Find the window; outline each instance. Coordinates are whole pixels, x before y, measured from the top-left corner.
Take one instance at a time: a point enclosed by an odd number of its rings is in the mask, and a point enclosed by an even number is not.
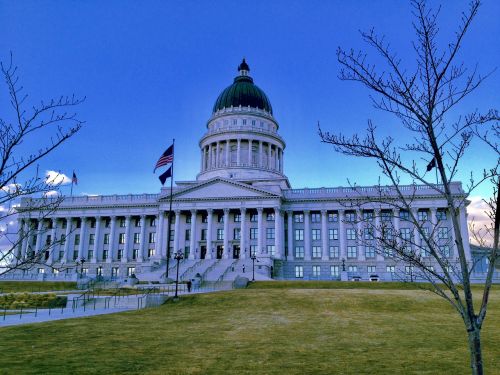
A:
[[[119,275],[119,267],[112,267],[112,277],[118,277]]]
[[[241,222],[241,214],[237,213],[238,214],[234,214],[234,222]]]
[[[347,257],[350,258],[357,258],[357,247],[355,246],[348,246],[347,249]]]
[[[413,266],[405,266],[405,273],[409,275],[412,274],[413,274]]]
[[[150,219],[150,225],[151,227],[155,227],[156,225],[156,218],[154,217]]]
[[[250,214],[250,222],[257,222],[258,220],[258,214]]]
[[[392,212],[388,211],[382,211],[381,214],[381,221],[384,222],[390,222],[392,218]]]
[[[75,234],[74,245],[76,246],[80,244],[80,234]]]
[[[312,257],[315,258],[321,258],[321,247],[319,246],[313,246],[312,249]]]
[[[295,247],[295,258],[304,258],[304,247],[302,246],[299,246]]]
[[[108,259],[108,250],[103,250],[102,259],[104,260]]]
[[[275,214],[273,213],[267,213],[266,217],[266,221],[274,221],[275,219]]]
[[[314,223],[320,223],[321,221],[321,217],[320,213],[312,213],[311,216],[311,222]]]
[[[334,265],[330,266],[330,275],[333,277],[338,277],[339,275],[339,266],[337,265]]]
[[[94,245],[95,241],[95,234],[89,234],[89,245]]]
[[[436,217],[438,221],[442,221],[447,220],[446,210],[437,210],[436,215]]]
[[[127,267],[127,276],[129,277],[133,275],[131,274],[135,274],[135,267]]]
[[[173,229],[171,229],[169,233],[170,239],[170,241],[173,241],[174,239],[175,234],[175,230]]]
[[[428,212],[426,211],[418,211],[418,220],[421,221],[428,221]]]
[[[76,261],[78,257],[78,251],[74,251],[73,254],[73,260],[75,260]]]
[[[224,214],[218,214],[217,218],[217,222],[219,223],[223,223],[224,221]]]
[[[121,244],[125,244],[125,233],[119,233],[119,239],[118,243]]]
[[[354,212],[346,212],[345,215],[345,222],[351,222],[351,223],[356,221],[356,213]]]
[[[312,229],[312,240],[321,240],[321,230],[319,229]]]
[[[247,124],[247,120],[245,119],[241,120],[243,121],[243,125],[246,125]]]
[[[139,244],[140,242],[140,233],[134,233],[133,238],[133,243],[135,244]]]
[[[450,257],[450,255],[451,255],[449,246],[440,246],[440,250],[441,254],[445,257]]]
[[[384,240],[388,241],[393,239],[393,235],[392,228],[383,227],[382,230],[382,235]]]
[[[192,216],[194,215],[186,215],[185,222],[188,224],[190,224],[192,220]]]
[[[154,256],[155,254],[155,249],[148,249],[148,258],[150,258]]]
[[[348,241],[349,240],[355,240],[356,238],[356,230],[354,229],[347,229],[346,232]]]
[[[399,215],[400,219],[405,221],[409,221],[409,216],[410,218],[409,212],[406,210],[400,210]]]
[[[391,273],[394,274],[395,272],[395,266],[386,266],[386,271],[387,273]]]
[[[315,277],[320,277],[321,273],[321,267],[319,265],[316,265],[312,266],[312,276]]]
[[[349,265],[348,268],[348,272],[357,272],[357,266],[355,265]]]
[[[76,228],[81,228],[81,226],[82,220],[78,219],[76,223]]]
[[[338,240],[338,229],[329,229],[329,240]]]
[[[295,278],[303,278],[303,266],[295,266]]]
[[[81,271],[83,275],[87,275],[88,273],[88,268],[84,267],[86,268],[82,268]]]
[[[96,220],[95,219],[91,219],[90,222],[90,226],[91,228],[95,228],[96,224]]]
[[[218,228],[217,231],[217,240],[224,240],[224,229]]]
[[[252,120],[251,124],[252,122],[252,126],[255,126],[256,125],[256,121],[254,120]]]
[[[62,223],[62,229],[66,229],[67,227],[68,220],[67,222],[67,220],[63,220]]]
[[[202,229],[201,232],[201,239],[202,241],[206,241],[207,239],[207,229]]]
[[[258,233],[257,228],[250,228],[250,239],[257,239]]]
[[[119,222],[119,227],[125,227],[126,223],[126,222],[125,218],[121,218]]]
[[[110,226],[110,218],[106,218],[105,221],[105,228],[109,228]]]
[[[257,246],[255,245],[251,245],[250,248],[250,253],[251,257],[252,255],[256,255],[257,250]]]
[[[400,231],[401,239],[405,240],[406,241],[410,241],[411,237],[411,232],[410,228],[402,228]]]
[[[64,251],[62,250],[60,250],[58,254],[58,259],[59,261],[63,259],[64,255]]]
[[[328,213],[328,222],[338,222],[338,213]]]
[[[339,256],[339,247],[337,246],[330,246],[329,249],[329,257],[332,258],[338,258]]]
[[[266,246],[267,252],[270,256],[274,256],[275,254],[275,245],[268,245]]]
[[[191,230],[190,229],[186,229],[185,232],[185,240],[187,241],[191,240],[190,239]]]
[[[430,255],[430,251],[427,245],[422,245],[422,251],[421,253],[422,257],[429,257]]]
[[[123,256],[123,249],[119,249],[118,251],[117,258],[119,260],[121,260]]]
[[[365,251],[365,257],[368,258],[374,258],[375,256],[375,248],[372,246],[366,246]]]
[[[448,239],[449,229],[448,227],[439,227],[438,230],[438,239]]]
[[[236,240],[240,240],[241,238],[240,233],[241,235],[241,229],[239,228],[234,228],[233,233],[233,239]]]
[[[389,248],[384,248],[384,257],[393,257],[394,253],[393,249]]]
[[[368,222],[372,222],[374,217],[374,215],[373,211],[363,211],[363,221]]]
[[[139,227],[141,226],[141,222],[140,218],[135,218],[134,221],[134,225],[135,227]]]
[[[425,238],[429,238],[430,234],[430,228],[428,227],[422,227],[422,230],[424,234]]]
[[[202,223],[208,223],[208,215],[206,214],[202,214]]]
[[[132,255],[132,259],[135,260],[137,260],[139,252],[139,250],[137,249],[133,249]]]
[[[94,252],[93,250],[88,250],[87,255],[87,259],[89,259],[89,260],[93,258]]]
[[[303,241],[304,239],[304,230],[302,229],[296,229],[295,232],[295,240],[298,241]]]
[[[297,223],[303,223],[304,221],[304,214],[300,213],[301,214],[296,214],[292,215],[294,216],[294,222]]]
[[[155,243],[155,236],[156,238],[155,234],[157,233],[153,232],[148,234],[150,235],[149,236],[148,241],[151,245],[151,243]]]
[[[109,244],[109,240],[110,236],[109,233],[106,233],[105,235],[104,233],[103,244]]]
[[[55,268],[54,269],[53,267],[52,272],[54,275],[58,275],[59,274],[59,270]]]
[[[376,273],[376,266],[367,266],[367,272],[370,273]]]
[[[232,121],[233,125],[237,125],[237,119],[233,119]]]
[[[66,236],[65,234],[61,234],[60,239],[61,246],[62,245],[64,245],[66,240]]]
[[[266,228],[266,239],[274,239],[275,237],[275,228]]]
[[[364,239],[366,240],[370,240],[374,239],[374,233],[373,228],[364,228]]]
[[[45,244],[48,245],[50,245],[52,241],[51,235],[47,235]]]
[[[96,275],[98,276],[102,276],[102,266],[100,266],[96,268]]]

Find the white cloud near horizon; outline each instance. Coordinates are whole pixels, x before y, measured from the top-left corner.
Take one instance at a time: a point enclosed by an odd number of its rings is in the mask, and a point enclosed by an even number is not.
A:
[[[47,170],[46,173],[46,181],[47,185],[52,185],[50,186],[59,185],[63,185],[70,184],[72,180],[71,179],[71,178],[64,174],[63,173],[51,170]]]
[[[471,224],[473,223],[476,232],[480,231],[484,234],[486,233],[485,228],[490,228],[492,223],[487,214],[489,207],[481,196],[471,196],[468,198],[471,202],[467,208],[468,215],[467,219],[469,226],[469,236],[470,242],[477,245],[477,243],[470,232]],[[488,243],[492,240],[492,236],[486,236],[485,239]]]

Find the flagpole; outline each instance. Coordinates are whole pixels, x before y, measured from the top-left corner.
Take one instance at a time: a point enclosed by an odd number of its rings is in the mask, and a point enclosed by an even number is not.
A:
[[[73,169],[73,174],[71,180],[71,187],[70,194],[71,198],[73,194],[73,190],[74,178],[73,177],[75,173],[74,174],[74,170]]]
[[[168,220],[167,245],[167,253],[166,274],[167,279],[169,276],[169,272],[170,250],[170,245],[171,227],[171,223],[172,203],[173,187],[174,173],[175,151],[175,139],[173,139],[173,156],[171,168],[171,172],[170,193],[169,205]],[[176,219],[179,220],[179,218]]]

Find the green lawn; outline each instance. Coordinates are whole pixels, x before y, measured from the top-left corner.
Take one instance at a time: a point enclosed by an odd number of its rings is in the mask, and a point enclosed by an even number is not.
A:
[[[42,281],[0,281],[0,293],[32,292],[54,291],[67,290],[73,290],[77,289],[76,282],[64,282]]]
[[[170,302],[160,307],[139,311],[0,329],[0,373],[11,374],[215,374],[433,374],[469,374],[465,332],[457,315],[448,304],[432,293],[420,290],[364,289],[302,289],[296,285],[286,288],[259,288],[258,284],[248,289],[183,297],[177,302]],[[495,289],[491,297],[491,304],[483,334],[486,374],[492,374],[500,368],[500,291]]]

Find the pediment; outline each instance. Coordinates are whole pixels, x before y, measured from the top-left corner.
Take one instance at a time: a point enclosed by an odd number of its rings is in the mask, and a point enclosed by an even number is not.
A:
[[[202,182],[196,185],[174,193],[173,198],[175,200],[222,199],[251,198],[275,198],[279,197],[278,195],[237,182],[217,178],[212,180]]]

